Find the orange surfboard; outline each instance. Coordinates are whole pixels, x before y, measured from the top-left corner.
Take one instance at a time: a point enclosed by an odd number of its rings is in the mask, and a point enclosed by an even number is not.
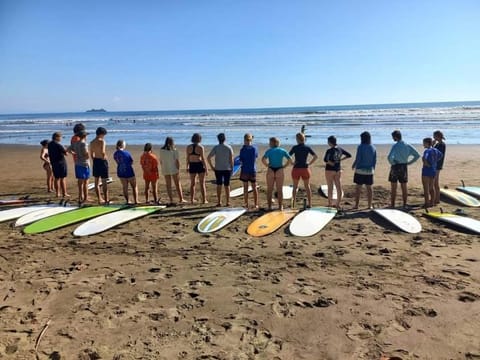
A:
[[[252,236],[259,237],[267,235],[272,233],[278,229],[287,222],[295,216],[299,211],[290,209],[288,210],[280,210],[269,212],[255,220],[249,225],[247,229],[247,233]]]

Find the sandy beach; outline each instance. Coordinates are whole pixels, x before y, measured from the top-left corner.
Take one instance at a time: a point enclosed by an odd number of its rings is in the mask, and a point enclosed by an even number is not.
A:
[[[365,194],[361,198],[361,211],[352,211],[354,190],[351,159],[346,161],[343,174],[345,215],[334,219],[316,236],[305,238],[291,236],[286,225],[270,236],[255,239],[246,233],[247,226],[264,212],[251,211],[218,232],[206,236],[197,232],[194,227],[205,216],[216,209],[215,187],[211,171],[206,185],[210,204],[175,206],[92,237],[78,238],[72,236],[73,226],[40,235],[24,235],[9,222],[0,224],[0,358],[11,359],[78,359],[372,359],[480,359],[480,237],[432,221],[424,217],[420,160],[409,168],[409,211],[422,223],[423,231],[415,235],[402,232],[367,210]],[[29,195],[42,200],[54,199],[46,192],[45,177],[39,158],[40,146],[0,145],[2,156],[0,198]],[[441,174],[441,185],[456,188],[463,179],[467,185],[479,185],[480,145],[448,145],[445,167]],[[377,146],[378,160],[374,189],[375,207],[387,207],[391,197],[386,156],[391,146]],[[315,190],[325,181],[322,159],[326,146],[312,146],[320,157],[313,169],[312,185]],[[111,158],[111,174],[115,179],[110,188],[111,199],[117,203],[123,203],[122,190]],[[144,188],[139,161],[142,147],[128,147],[134,157],[141,202]],[[260,206],[266,207],[265,168],[259,163]],[[78,194],[70,157],[68,188],[74,202]],[[188,199],[189,181],[183,159],[181,176],[184,193]],[[437,210],[452,211],[462,206],[443,200]],[[327,200],[314,191],[313,205],[326,206]],[[462,208],[473,218],[480,219],[480,209]],[[161,199],[167,203],[165,184],[162,177],[159,184]],[[233,198],[231,206],[242,206],[242,198]],[[232,189],[242,185],[236,176],[232,182]],[[356,146],[345,146],[354,156]],[[289,169],[286,173],[286,184],[291,182]],[[302,203],[303,195],[300,191],[298,205]],[[153,147],[158,156],[159,144]],[[178,147],[184,157],[184,147]]]

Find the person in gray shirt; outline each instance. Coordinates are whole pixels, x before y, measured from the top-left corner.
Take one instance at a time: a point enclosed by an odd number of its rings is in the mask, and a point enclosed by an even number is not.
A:
[[[222,184],[224,188],[226,200],[226,206],[230,206],[230,180],[232,173],[234,163],[233,150],[231,146],[225,143],[226,138],[224,133],[219,133],[217,137],[219,144],[213,147],[207,158],[207,160],[211,168],[215,173],[217,189],[217,206],[221,206],[221,200]],[[215,159],[215,163],[211,162],[214,157]]]

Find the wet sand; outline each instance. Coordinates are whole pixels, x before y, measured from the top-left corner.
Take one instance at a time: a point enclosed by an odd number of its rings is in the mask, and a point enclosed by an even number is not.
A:
[[[423,231],[415,235],[404,233],[365,209],[365,195],[360,204],[364,210],[353,211],[352,160],[346,160],[343,174],[345,215],[334,219],[317,235],[307,238],[292,237],[286,225],[273,234],[262,238],[253,238],[246,233],[247,225],[263,213],[250,211],[217,233],[203,235],[194,230],[201,218],[215,210],[216,198],[212,172],[206,185],[210,204],[175,206],[92,237],[77,238],[72,235],[73,226],[40,235],[25,235],[9,223],[0,223],[0,358],[13,359],[73,359],[380,359],[382,355],[404,359],[480,359],[480,237],[432,221],[422,216],[423,193],[420,177],[421,161],[409,167],[410,212],[422,223]],[[45,200],[53,197],[45,192],[44,173],[39,160],[39,147],[1,145],[2,165],[0,198],[26,195]],[[441,185],[455,188],[463,180],[470,185],[479,185],[480,146],[448,145],[445,167],[441,175]],[[379,161],[375,177],[374,204],[378,207],[388,206],[390,197],[386,156],[390,146],[377,146]],[[312,184],[315,190],[324,180],[322,159],[326,146],[313,146],[320,158],[313,168]],[[139,165],[141,147],[129,147],[135,159],[140,198],[143,202],[143,182]],[[265,170],[259,161],[260,206],[266,206]],[[112,201],[123,203],[120,183],[117,179],[110,187]],[[78,197],[70,158],[68,186],[73,201]],[[189,182],[182,160],[182,184],[187,199]],[[440,205],[447,212],[461,207],[443,200]],[[480,209],[462,208],[472,217],[480,220]],[[315,193],[312,205],[326,205],[326,199]],[[159,185],[162,200],[167,201],[163,177]],[[232,206],[242,206],[242,198],[233,198]],[[231,187],[242,186],[235,176]],[[300,191],[298,205],[302,203],[303,195]],[[345,147],[354,154],[355,146]],[[290,170],[285,177],[290,183]]]

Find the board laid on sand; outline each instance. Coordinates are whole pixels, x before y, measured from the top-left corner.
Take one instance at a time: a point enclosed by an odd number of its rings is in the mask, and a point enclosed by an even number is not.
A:
[[[95,188],[95,184],[94,182],[90,182],[88,185],[88,190],[91,190]],[[114,181],[112,177],[108,177],[110,178],[107,178],[107,184],[109,184],[113,182]],[[102,186],[102,181],[101,179],[99,185]]]
[[[15,224],[16,227],[28,225],[29,224],[51,216],[67,212],[72,211],[79,208],[76,206],[69,206],[57,205],[55,206],[51,206],[47,208],[34,211],[22,216],[22,217],[18,218]]]
[[[240,156],[236,156],[234,159],[234,164],[233,168],[232,175],[236,175],[236,173],[240,170],[241,166]]]
[[[236,208],[227,208],[216,211],[210,214],[205,217],[199,222],[197,226],[197,230],[202,233],[209,233],[214,232],[219,230],[239,217],[246,212],[246,208],[238,207]]]
[[[23,229],[24,233],[29,234],[41,233],[54,230],[66,226],[90,219],[110,212],[117,211],[125,206],[120,205],[111,205],[107,206],[96,206],[84,207],[71,211],[59,214],[45,218],[30,224]]]
[[[301,212],[296,216],[293,219],[289,227],[289,230],[292,235],[305,237],[314,235],[323,229],[335,216],[337,212],[336,208],[322,207],[312,207],[314,208],[307,209]]]
[[[429,212],[424,214],[429,217],[446,223],[451,224],[464,229],[480,234],[480,221],[469,217],[456,215],[451,213],[433,212]]]
[[[28,198],[28,196],[25,197],[24,197],[13,199],[0,199],[0,206],[5,205],[18,205],[25,204],[35,201],[33,200]]]
[[[143,206],[128,208],[106,214],[92,219],[80,225],[74,230],[73,235],[78,236],[86,236],[96,234],[110,229],[114,227],[128,222],[154,213],[166,207],[163,205],[161,206]]]
[[[421,232],[422,228],[420,222],[416,218],[409,214],[400,210],[394,209],[374,209],[373,211],[380,216],[403,231],[409,233],[417,233]]]
[[[445,189],[440,189],[440,194],[456,202],[465,206],[474,207],[480,207],[480,200],[477,199],[463,192],[457,190]]]
[[[324,185],[321,185],[318,191],[320,195],[325,196],[323,197],[328,198],[328,187],[325,183]],[[337,198],[337,191],[335,186],[333,186],[332,200],[336,200]]]
[[[241,187],[239,187],[230,191],[230,196],[231,198],[238,197],[244,194],[244,190],[243,186]],[[248,187],[248,192],[252,192],[253,190],[253,188],[250,184]],[[257,186],[257,190],[259,187],[260,186]]]
[[[32,206],[27,206],[14,208],[0,211],[0,222],[2,222],[19,218],[29,213],[37,211],[38,210],[47,209],[52,206],[50,205],[36,205]]]
[[[284,185],[282,188],[282,192],[283,198],[284,200],[288,200],[292,199],[293,195],[293,185]],[[274,195],[275,198],[277,198],[277,192],[275,192]]]
[[[478,198],[480,198],[480,186],[462,186],[455,188],[458,190],[471,196]]]
[[[263,215],[255,220],[249,225],[247,229],[247,233],[252,236],[258,237],[267,235],[272,233],[278,229],[286,223],[295,216],[298,212],[298,210],[289,209],[291,210],[278,210],[269,212]]]

